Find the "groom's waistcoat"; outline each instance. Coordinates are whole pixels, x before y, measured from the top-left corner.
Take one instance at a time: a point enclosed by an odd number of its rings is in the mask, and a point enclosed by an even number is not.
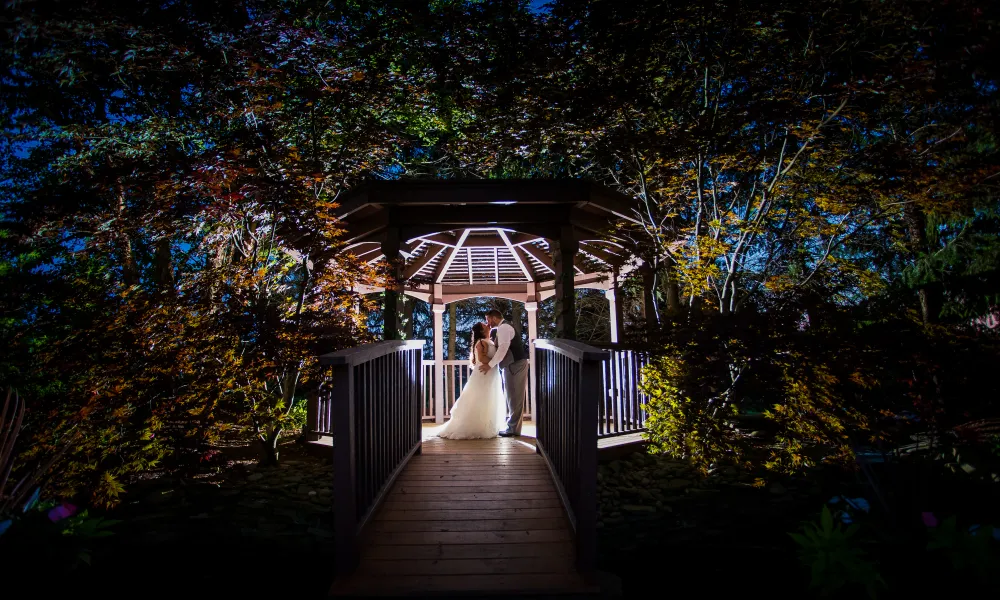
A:
[[[519,335],[518,337],[515,329],[515,334],[511,340],[506,356],[500,362],[498,366],[501,368],[505,368],[513,362],[521,360],[526,360],[530,357]],[[497,345],[497,329],[491,330],[491,340]]]

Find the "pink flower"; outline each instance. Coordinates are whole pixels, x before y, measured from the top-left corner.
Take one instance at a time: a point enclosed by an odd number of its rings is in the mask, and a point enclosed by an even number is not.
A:
[[[48,511],[47,515],[50,521],[54,523],[74,515],[77,511],[77,507],[72,504],[63,502],[61,505],[54,507]]]
[[[924,524],[928,527],[935,527],[938,525],[938,521],[934,514],[930,512],[922,512],[921,516]]]

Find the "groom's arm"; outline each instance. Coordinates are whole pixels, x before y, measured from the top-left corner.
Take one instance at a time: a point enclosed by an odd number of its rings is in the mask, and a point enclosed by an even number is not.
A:
[[[489,367],[492,368],[499,364],[504,358],[509,350],[510,345],[514,334],[514,330],[510,325],[502,324],[497,330],[498,349],[493,358],[489,363]]]

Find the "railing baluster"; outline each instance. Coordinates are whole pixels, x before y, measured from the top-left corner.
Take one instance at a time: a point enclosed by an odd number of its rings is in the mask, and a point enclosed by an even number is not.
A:
[[[420,424],[423,411],[422,340],[383,342],[321,356],[319,363],[331,373],[321,386],[316,402],[316,421],[319,427],[331,426],[334,437],[334,488],[336,568],[339,575],[352,572],[357,564],[358,538],[409,458],[421,447]]]
[[[536,449],[544,457],[552,475],[561,499],[576,533],[577,567],[583,571],[591,571],[596,565],[596,484],[598,420],[603,413],[602,404],[606,402],[610,387],[601,385],[607,379],[605,374],[615,372],[611,366],[602,364],[609,358],[608,354],[581,343],[562,340],[535,340],[536,368]]]

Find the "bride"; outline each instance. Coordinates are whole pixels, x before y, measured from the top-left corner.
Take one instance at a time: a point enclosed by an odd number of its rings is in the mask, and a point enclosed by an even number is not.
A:
[[[489,338],[489,326],[485,323],[476,323],[472,330],[471,374],[458,399],[452,407],[450,420],[435,434],[440,438],[459,439],[486,439],[496,437],[500,428],[504,425],[506,418],[506,402],[502,387],[500,372],[499,368],[493,368],[484,373],[475,367],[479,364],[487,364],[497,351],[495,344]]]

